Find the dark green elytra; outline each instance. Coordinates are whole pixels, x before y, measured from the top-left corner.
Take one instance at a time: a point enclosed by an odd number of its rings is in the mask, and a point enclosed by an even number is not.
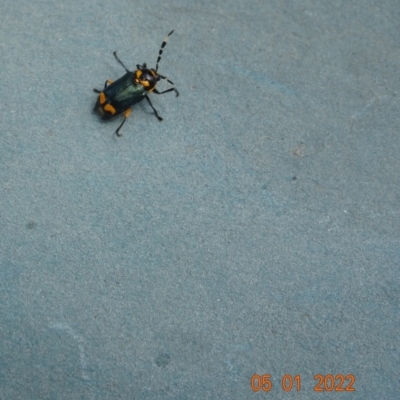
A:
[[[94,109],[101,114],[103,120],[107,120],[113,117],[124,113],[124,119],[116,131],[117,136],[120,136],[119,131],[130,114],[132,106],[145,98],[153,110],[155,115],[159,121],[163,120],[153,106],[148,96],[148,93],[164,94],[173,91],[179,96],[179,92],[173,87],[161,92],[156,89],[156,85],[161,78],[173,85],[173,82],[166,77],[158,73],[158,65],[165,46],[169,37],[174,31],[172,30],[164,40],[160,48],[156,65],[156,69],[149,69],[145,62],[143,65],[137,64],[135,71],[129,71],[118,57],[116,52],[113,53],[115,58],[124,68],[127,73],[115,81],[107,80],[102,91],[95,89],[93,90],[99,94]]]

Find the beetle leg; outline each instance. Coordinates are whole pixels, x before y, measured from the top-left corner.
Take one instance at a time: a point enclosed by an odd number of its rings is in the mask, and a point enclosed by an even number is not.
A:
[[[113,81],[111,80],[107,80],[105,83],[104,88],[103,90],[107,88],[107,86],[113,83]],[[96,93],[100,93],[103,92],[95,88],[92,90]]]
[[[160,92],[156,89],[153,90],[154,93],[158,94],[162,94],[167,93],[173,91],[177,92],[176,93],[177,98],[179,96],[179,92],[174,88],[169,88],[171,89],[168,89],[162,92]]]
[[[106,89],[108,86],[109,85],[113,83],[115,81],[111,80],[107,80],[104,85],[104,89]]]
[[[157,117],[160,122],[163,121],[163,118],[159,116],[156,110],[153,106],[148,96],[146,94],[145,97],[149,104],[152,108],[154,112],[156,117]]]
[[[116,134],[119,138],[120,136],[121,138],[122,134],[119,134],[119,130],[121,129],[124,124],[126,120],[129,116],[131,112],[131,109],[130,108],[128,109],[124,112],[124,119],[118,128],[117,127]]]
[[[163,79],[168,81],[170,84],[174,85],[174,83],[166,77],[162,75],[158,74],[159,77]]]
[[[157,94],[160,94],[168,92],[174,90],[176,93],[176,97],[180,96],[179,95],[179,92],[174,88],[170,88],[172,89],[169,89],[163,92],[159,93],[155,90],[154,90]],[[171,84],[174,85],[174,83],[166,77],[162,75],[158,74],[158,75],[160,78],[165,80]]]

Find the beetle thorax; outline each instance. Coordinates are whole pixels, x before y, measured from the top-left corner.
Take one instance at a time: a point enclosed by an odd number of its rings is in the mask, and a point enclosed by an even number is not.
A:
[[[153,69],[147,69],[143,68],[145,69],[140,69],[136,70],[134,74],[135,76],[134,80],[136,84],[140,84],[144,86],[144,88],[148,91],[152,91],[155,87],[160,78],[156,71]]]

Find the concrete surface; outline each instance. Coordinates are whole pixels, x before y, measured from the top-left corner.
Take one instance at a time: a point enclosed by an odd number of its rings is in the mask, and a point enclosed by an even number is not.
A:
[[[0,399],[400,399],[399,361],[400,169],[400,9],[398,0],[323,1],[160,1],[156,0],[107,2],[97,0],[58,2],[49,1],[5,0],[2,4],[1,44],[0,197]],[[119,139],[113,135],[122,118],[103,123],[92,111],[96,96],[91,90],[125,73],[112,56],[114,49],[130,68],[143,61],[154,67],[161,41],[172,28],[176,30],[165,49],[159,71],[173,80],[181,94],[178,99],[171,93],[150,98],[164,120],[160,124],[144,102],[136,106]],[[355,375],[354,392],[315,392],[316,375]],[[269,393],[251,391],[250,381],[254,375],[271,374],[273,386]],[[283,375],[300,376],[302,390],[286,393],[280,385]]]

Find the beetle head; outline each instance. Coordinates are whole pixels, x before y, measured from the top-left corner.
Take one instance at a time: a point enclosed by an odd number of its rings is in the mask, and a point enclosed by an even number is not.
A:
[[[135,77],[134,79],[136,84],[140,84],[143,85],[146,90],[150,92],[154,90],[158,81],[160,80],[160,77],[154,69],[153,69],[142,68],[135,71]]]

